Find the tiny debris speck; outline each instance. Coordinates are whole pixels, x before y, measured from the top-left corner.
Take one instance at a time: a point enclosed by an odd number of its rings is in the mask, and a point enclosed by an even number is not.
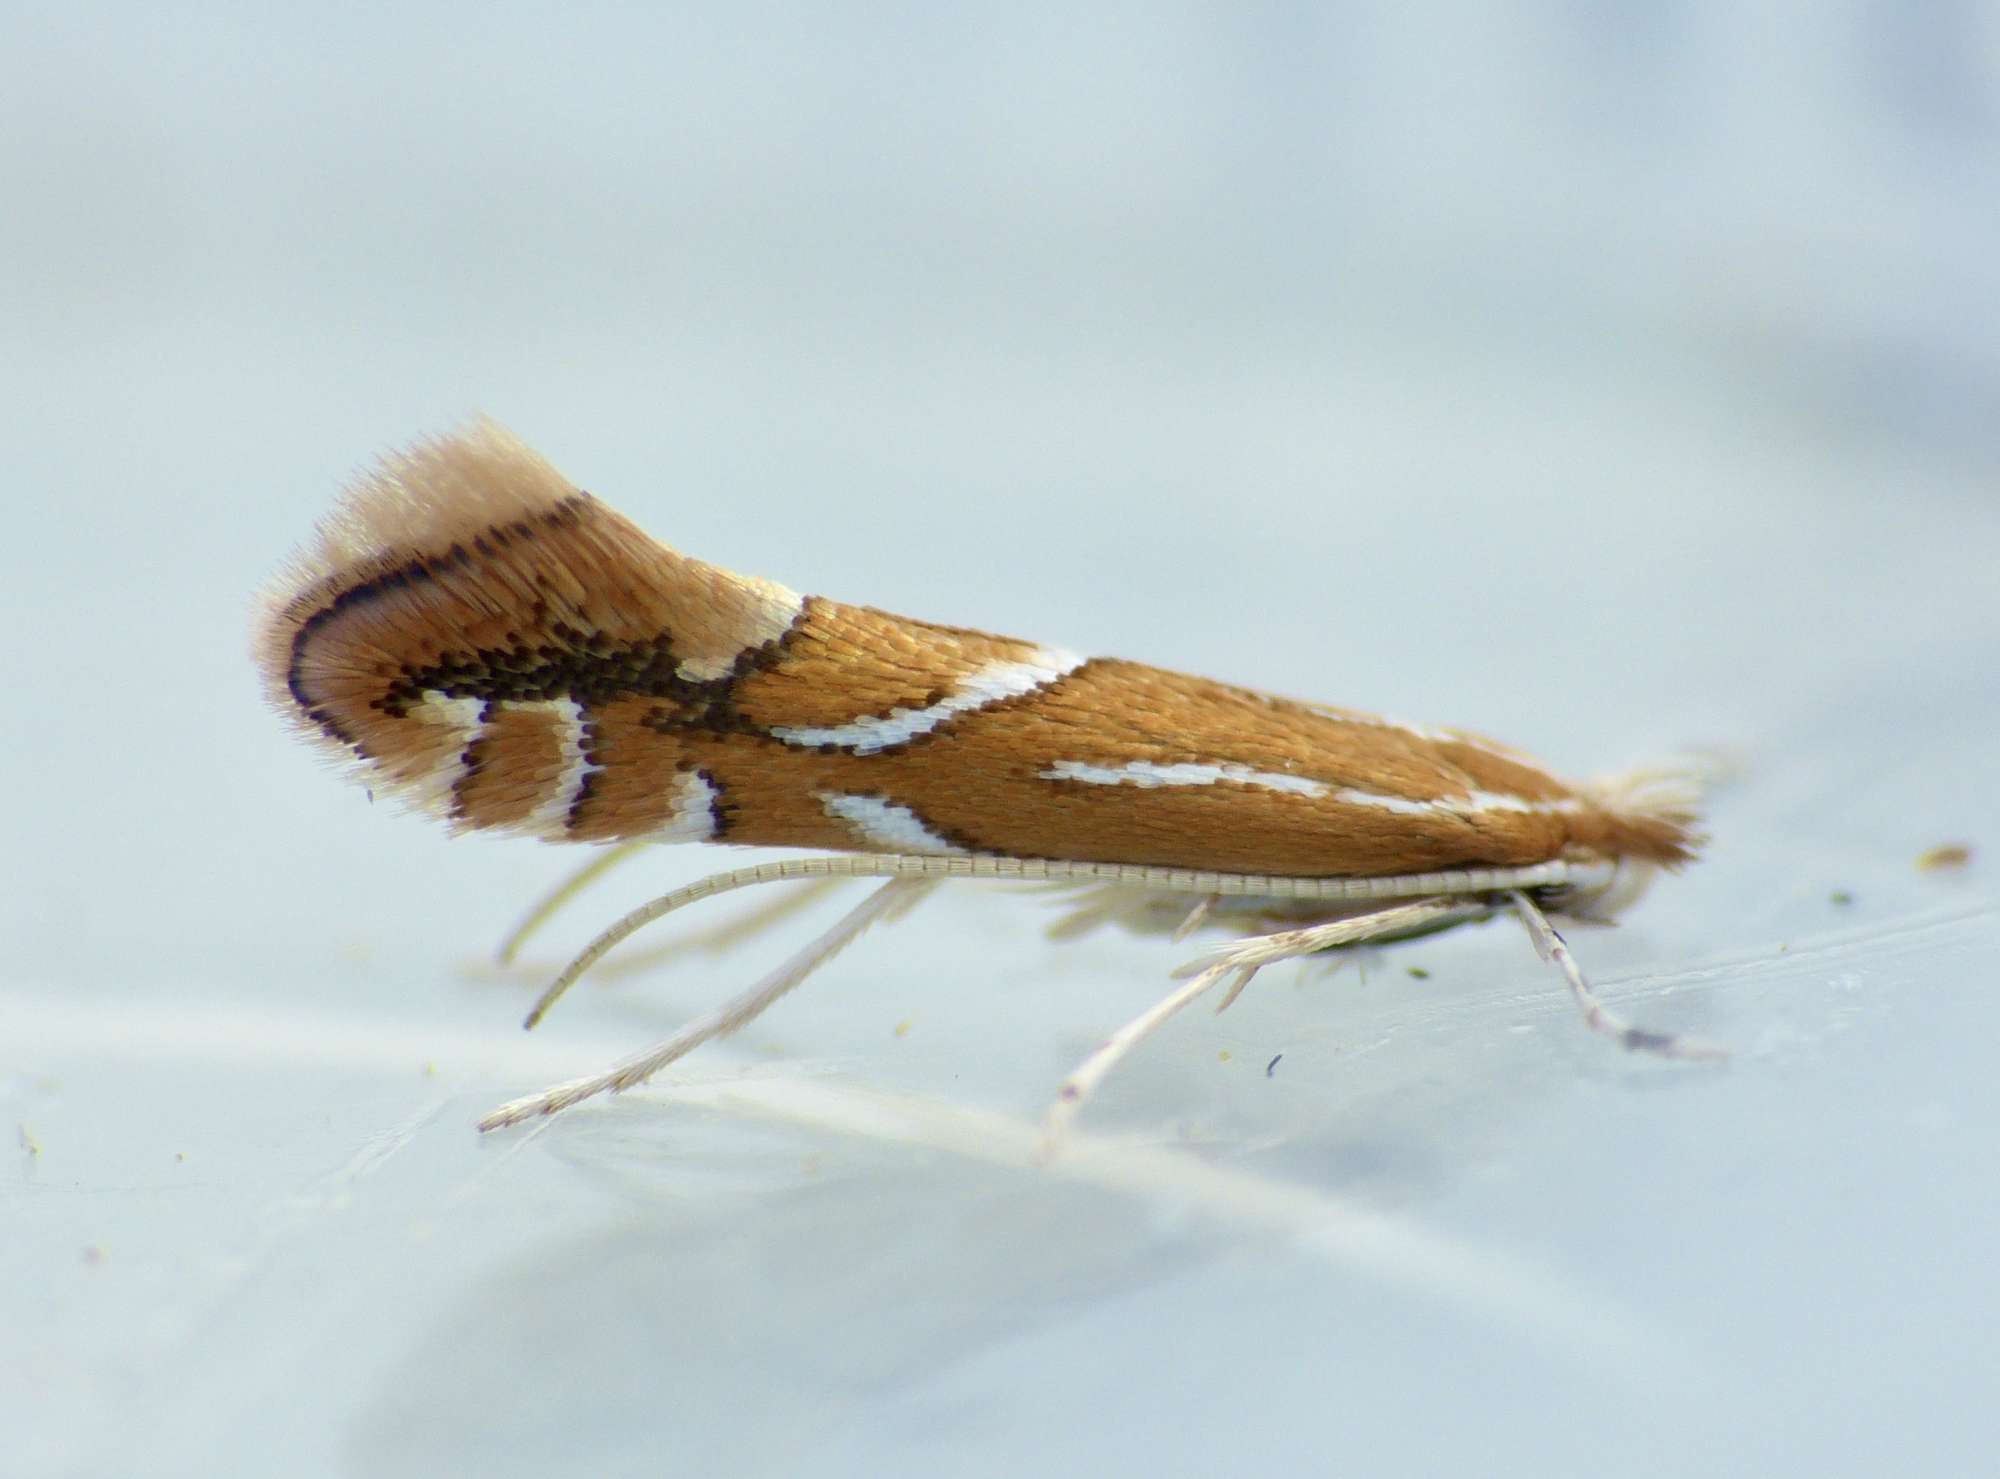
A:
[[[1973,850],[1970,845],[1958,841],[1935,846],[1920,854],[1916,861],[1917,868],[1924,872],[1934,872],[1954,870],[1967,866],[1973,858]]]

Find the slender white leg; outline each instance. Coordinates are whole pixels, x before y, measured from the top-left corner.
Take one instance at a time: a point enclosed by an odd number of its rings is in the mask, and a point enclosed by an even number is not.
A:
[[[1478,900],[1429,898],[1346,916],[1321,923],[1246,937],[1220,946],[1175,971],[1175,976],[1189,976],[1213,963],[1264,965],[1421,929],[1433,929],[1493,912],[1490,905]]]
[[[1595,995],[1568,948],[1565,940],[1526,893],[1515,889],[1507,895],[1542,960],[1555,963],[1562,972],[1589,1028],[1613,1038],[1626,1049],[1683,1059],[1720,1059],[1728,1056],[1727,1049],[1706,1040],[1635,1027],[1605,1007]]]
[[[1225,963],[1204,968],[1146,1012],[1113,1033],[1065,1079],[1045,1118],[1045,1147],[1050,1153],[1059,1146],[1076,1114],[1112,1068],[1137,1045],[1177,1013],[1211,989],[1235,968]],[[1256,967],[1249,967],[1248,974],[1254,974]]]
[[[1200,897],[1175,929],[1171,938],[1177,943],[1185,939],[1197,929],[1220,900],[1220,896],[1215,894],[1207,894]]]
[[[1045,927],[1045,937],[1052,941],[1068,941],[1088,935],[1117,917],[1121,906],[1116,900],[1116,890],[1099,886],[1072,892],[1072,897],[1066,900],[1065,912]]]
[[[499,1107],[479,1122],[479,1129],[487,1131],[555,1112],[602,1093],[627,1090],[711,1039],[731,1033],[750,1022],[878,920],[894,918],[905,912],[936,886],[936,880],[895,877],[878,888],[814,942],[755,985],[713,1011],[686,1024],[672,1036],[620,1062],[604,1073],[570,1081]]]
[[[1213,1009],[1215,1014],[1219,1015],[1235,1002],[1251,982],[1260,967],[1255,965],[1240,968],[1226,990],[1222,998]]]
[[[1145,1012],[1113,1033],[1065,1079],[1046,1117],[1046,1147],[1053,1152],[1087,1099],[1121,1060],[1180,1011],[1230,976],[1224,1005],[1233,1000],[1264,965],[1371,938],[1490,912],[1482,903],[1442,899],[1427,899],[1316,925],[1246,938],[1224,945],[1174,972],[1187,981]]]

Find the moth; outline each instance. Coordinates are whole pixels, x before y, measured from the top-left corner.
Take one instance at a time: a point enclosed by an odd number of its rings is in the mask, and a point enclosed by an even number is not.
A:
[[[1182,937],[1203,926],[1232,935],[1181,969],[1173,992],[1108,1037],[1063,1083],[1049,1122],[1058,1133],[1114,1064],[1176,1012],[1215,989],[1226,1006],[1265,965],[1513,913],[1565,979],[1588,1024],[1629,1048],[1683,1058],[1715,1055],[1708,1043],[1630,1026],[1597,1000],[1551,919],[1611,919],[1698,849],[1698,777],[1665,767],[1574,783],[1510,748],[1459,730],[1426,727],[816,597],[705,564],[654,540],[494,423],[483,421],[386,457],[348,493],[264,597],[253,646],[269,700],[299,731],[373,788],[467,831],[509,832],[569,844],[692,842],[812,849],[820,855],[730,870],[666,895],[607,928],[543,994],[529,1026],[608,949],[660,915],[729,890],[780,880],[870,878],[881,884],[832,928],[748,991],[607,1071],[510,1102],[480,1122],[492,1130],[639,1083],[704,1042],[749,1022],[864,930],[954,878],[1042,881],[1089,889],[1081,917]]]

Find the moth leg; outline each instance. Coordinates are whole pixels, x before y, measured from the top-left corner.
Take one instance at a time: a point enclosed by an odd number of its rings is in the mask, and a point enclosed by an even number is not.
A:
[[[724,1036],[746,1025],[877,921],[898,918],[937,886],[939,879],[890,878],[817,939],[756,984],[713,1011],[691,1021],[668,1038],[620,1062],[601,1074],[572,1080],[501,1106],[479,1121],[479,1130],[487,1131],[556,1112],[599,1094],[627,1090],[713,1038]]]
[[[537,901],[502,942],[497,951],[497,961],[501,966],[511,965],[522,947],[558,911],[575,896],[610,869],[636,855],[649,844],[642,842],[628,842],[597,852]]]
[[[597,970],[601,981],[649,970],[664,961],[696,950],[717,955],[781,922],[820,899],[845,880],[830,876],[801,880],[796,887],[729,920],[682,937],[666,945],[613,960]],[[633,842],[602,849],[538,900],[503,941],[495,955],[500,966],[512,966],[524,945],[565,905],[604,874],[653,844]]]
[[[1235,998],[1264,965],[1415,927],[1437,926],[1450,919],[1471,918],[1489,911],[1484,904],[1434,897],[1306,927],[1253,936],[1219,947],[1174,973],[1189,979],[1145,1012],[1115,1031],[1065,1078],[1045,1118],[1045,1151],[1056,1149],[1083,1105],[1119,1061],[1180,1011],[1229,977],[1224,1006]]]
[[[1206,955],[1206,962],[1261,966],[1285,960],[1313,956],[1337,948],[1430,933],[1492,913],[1492,907],[1484,901],[1440,896],[1417,900],[1298,927],[1249,936],[1217,947]],[[1187,976],[1204,967],[1199,960],[1177,969],[1176,976]]]
[[[1144,1013],[1115,1031],[1065,1079],[1045,1117],[1045,1154],[1059,1147],[1078,1111],[1118,1062],[1174,1015],[1208,991],[1234,970],[1240,970],[1246,982],[1258,967],[1239,968],[1223,962],[1203,969]]]
[[[1176,927],[1171,937],[1177,943],[1186,939],[1204,922],[1213,908],[1220,902],[1221,896],[1212,893],[1201,895]]]
[[[1222,996],[1213,1009],[1214,1015],[1219,1015],[1233,1005],[1254,978],[1259,966],[1251,965],[1239,969]]]
[[[1065,941],[1082,937],[1117,919],[1127,906],[1124,890],[1100,885],[1095,885],[1079,890],[1069,890],[1066,912],[1045,927],[1045,937],[1051,940]]]
[[[1164,902],[1168,909],[1181,907],[1181,897],[1114,883],[1099,883],[1074,892],[1067,912],[1047,926],[1045,934],[1051,940],[1066,940],[1080,937],[1109,924],[1118,924],[1136,933],[1152,933],[1165,927],[1159,916]],[[1184,909],[1172,935],[1177,941],[1199,926],[1220,895],[1201,894],[1191,909]]]
[[[1593,1030],[1610,1037],[1629,1050],[1643,1051],[1680,1059],[1719,1059],[1729,1056],[1726,1048],[1703,1039],[1635,1027],[1603,1005],[1591,988],[1563,938],[1525,891],[1510,890],[1507,896],[1542,960],[1558,965],[1587,1025]]]

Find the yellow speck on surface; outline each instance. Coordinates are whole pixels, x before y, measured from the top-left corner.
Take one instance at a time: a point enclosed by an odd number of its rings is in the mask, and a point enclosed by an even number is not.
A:
[[[28,1155],[35,1156],[41,1154],[42,1146],[26,1122],[17,1122],[17,1135],[20,1146]]]
[[[1967,866],[1973,858],[1973,848],[1968,844],[1957,841],[1937,845],[1920,854],[1916,861],[1919,871],[1932,872],[1952,870]]]
[[[897,1023],[892,1034],[899,1039],[907,1036],[914,1026],[914,1018],[906,1018]]]
[[[1218,1061],[1226,1062],[1231,1060],[1232,1054],[1228,1049],[1218,1050]]]

